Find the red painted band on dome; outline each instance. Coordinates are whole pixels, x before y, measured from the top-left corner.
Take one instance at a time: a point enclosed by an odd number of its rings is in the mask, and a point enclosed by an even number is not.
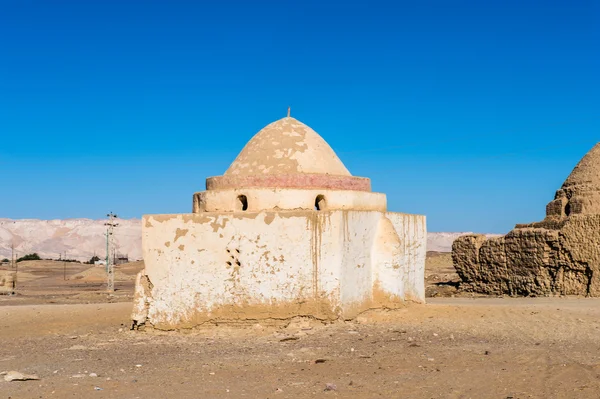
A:
[[[249,188],[285,188],[318,189],[346,190],[371,192],[371,184],[369,178],[350,176],[329,175],[321,174],[304,174],[274,175],[271,174],[267,175],[260,175],[238,176],[232,175],[211,177],[206,179],[206,190],[228,189]]]

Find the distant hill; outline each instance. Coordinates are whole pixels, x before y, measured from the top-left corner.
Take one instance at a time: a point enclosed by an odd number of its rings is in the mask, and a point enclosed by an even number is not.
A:
[[[102,258],[106,256],[106,231],[105,220],[77,219],[53,220],[21,219],[13,220],[0,218],[0,258],[11,258],[11,244],[14,243],[16,252],[20,256],[29,253],[36,252],[43,258],[58,259],[61,254],[67,253],[67,258],[85,261],[90,259],[94,254]],[[141,221],[137,219],[118,219],[119,226],[115,230],[115,237],[118,253],[128,255],[130,260],[142,260],[141,245]],[[445,232],[428,232],[427,251],[450,252],[452,243],[456,237],[467,233]]]
[[[18,257],[33,252],[38,253],[42,258],[57,259],[66,252],[66,258],[84,261],[89,260],[94,254],[103,259],[106,255],[106,220],[76,219],[54,220],[20,219],[14,220],[0,218],[0,258],[11,258],[11,247],[13,243]],[[142,259],[141,248],[141,221],[137,219],[118,219],[119,226],[115,230],[115,240],[117,247],[117,252],[128,256],[130,260],[138,260]]]

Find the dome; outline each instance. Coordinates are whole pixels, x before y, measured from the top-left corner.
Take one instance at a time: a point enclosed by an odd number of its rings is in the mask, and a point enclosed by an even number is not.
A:
[[[575,167],[562,186],[563,189],[577,185],[585,185],[600,188],[600,143],[597,143],[579,162]]]
[[[299,121],[289,116],[272,123],[263,128],[250,140],[227,170],[224,175],[206,178],[206,190],[225,190],[247,188],[313,189],[349,190],[371,192],[370,178],[352,176],[327,142],[312,129]]]
[[[312,174],[346,176],[352,176],[325,140],[309,127],[296,119],[290,117],[286,117],[269,124],[256,134],[246,145],[225,173],[225,176],[237,177],[250,176]]]
[[[546,208],[547,217],[567,217],[576,214],[600,214],[600,143],[597,143],[579,162],[557,192],[554,200],[549,203]]]

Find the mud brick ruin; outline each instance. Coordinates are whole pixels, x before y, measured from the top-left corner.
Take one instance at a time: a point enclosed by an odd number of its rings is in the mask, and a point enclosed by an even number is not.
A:
[[[14,294],[16,285],[16,274],[15,272],[12,272],[1,275],[0,276],[0,295],[5,294]]]
[[[371,308],[396,307],[406,300],[424,302],[424,272],[426,244],[425,216],[387,212],[386,194],[371,192],[370,179],[352,176],[331,148],[316,132],[297,120],[288,116],[267,126],[252,138],[223,176],[207,178],[206,191],[194,194],[192,214],[145,215],[143,219],[143,254],[146,268],[137,276],[133,315],[134,325],[144,325],[159,329],[189,328],[216,321],[273,320],[304,316],[325,320],[350,319]]]
[[[454,265],[462,281],[461,287],[467,290],[489,294],[532,295],[579,295],[600,296],[600,143],[594,146],[580,161],[557,192],[554,199],[546,206],[546,218],[540,222],[528,224],[519,224],[505,236],[488,239],[481,235],[467,235],[459,237],[453,244],[452,255]]]

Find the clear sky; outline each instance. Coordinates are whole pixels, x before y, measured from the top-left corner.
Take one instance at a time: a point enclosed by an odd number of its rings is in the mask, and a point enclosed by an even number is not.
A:
[[[427,214],[429,231],[507,232],[515,224],[543,219],[545,207],[575,164],[600,138],[600,1],[335,1],[91,1],[54,1],[0,0],[0,218],[102,218],[109,210],[127,218],[149,213],[190,212],[193,192],[203,190],[205,177],[222,174],[252,135],[269,123],[284,116],[289,105],[293,116],[312,127],[328,141],[354,175],[370,177],[375,191],[386,192],[391,211]]]

